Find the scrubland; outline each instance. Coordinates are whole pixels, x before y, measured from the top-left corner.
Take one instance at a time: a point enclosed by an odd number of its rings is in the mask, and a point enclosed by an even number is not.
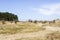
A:
[[[59,22],[51,23],[35,23],[31,22],[33,23],[29,22],[17,22],[17,24],[16,24],[13,22],[11,22],[5,21],[4,25],[1,20],[0,22],[0,40],[60,40],[60,23]]]
[[[36,32],[42,30],[44,30],[44,28],[40,27],[33,23],[30,23],[28,22],[29,23],[23,22],[20,23],[19,21],[16,25],[13,21],[13,23],[7,22],[6,22],[6,24],[0,24],[0,34],[10,34],[21,33],[25,33],[32,32]]]

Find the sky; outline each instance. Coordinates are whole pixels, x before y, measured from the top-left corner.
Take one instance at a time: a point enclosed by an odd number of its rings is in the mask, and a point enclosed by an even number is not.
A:
[[[31,19],[32,20],[53,20],[58,18],[59,20],[60,18],[60,0],[0,0],[0,12],[9,12],[17,15],[19,19],[19,20],[24,21]]]

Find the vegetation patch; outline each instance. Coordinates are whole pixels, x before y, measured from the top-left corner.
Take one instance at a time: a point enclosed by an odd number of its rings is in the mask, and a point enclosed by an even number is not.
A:
[[[46,40],[60,40],[60,32],[56,31],[58,32],[51,33],[47,35]]]
[[[0,34],[11,34],[20,33],[24,33],[35,32],[40,31],[46,29],[41,27],[34,25],[36,24],[30,23],[21,23],[19,24],[6,24],[2,25],[1,23],[0,28]]]

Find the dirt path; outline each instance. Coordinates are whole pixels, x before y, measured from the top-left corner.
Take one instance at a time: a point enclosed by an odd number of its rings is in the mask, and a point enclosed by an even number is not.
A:
[[[45,30],[36,32],[28,33],[19,33],[11,35],[1,34],[0,35],[0,40],[13,40],[21,38],[25,38],[30,37],[28,38],[35,37],[39,37],[43,38],[44,37],[49,33],[53,32],[54,31],[60,31],[60,27],[48,27],[50,26],[46,27],[48,26],[44,27],[47,29]]]

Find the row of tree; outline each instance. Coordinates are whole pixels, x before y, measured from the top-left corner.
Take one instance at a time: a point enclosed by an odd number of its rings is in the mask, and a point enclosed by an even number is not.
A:
[[[18,19],[17,15],[7,12],[0,12],[0,22],[1,20],[8,21],[18,21]]]
[[[34,21],[30,19],[29,18],[28,22],[39,23],[54,23],[58,20],[60,19],[58,19],[50,21],[42,21],[34,20]]]

